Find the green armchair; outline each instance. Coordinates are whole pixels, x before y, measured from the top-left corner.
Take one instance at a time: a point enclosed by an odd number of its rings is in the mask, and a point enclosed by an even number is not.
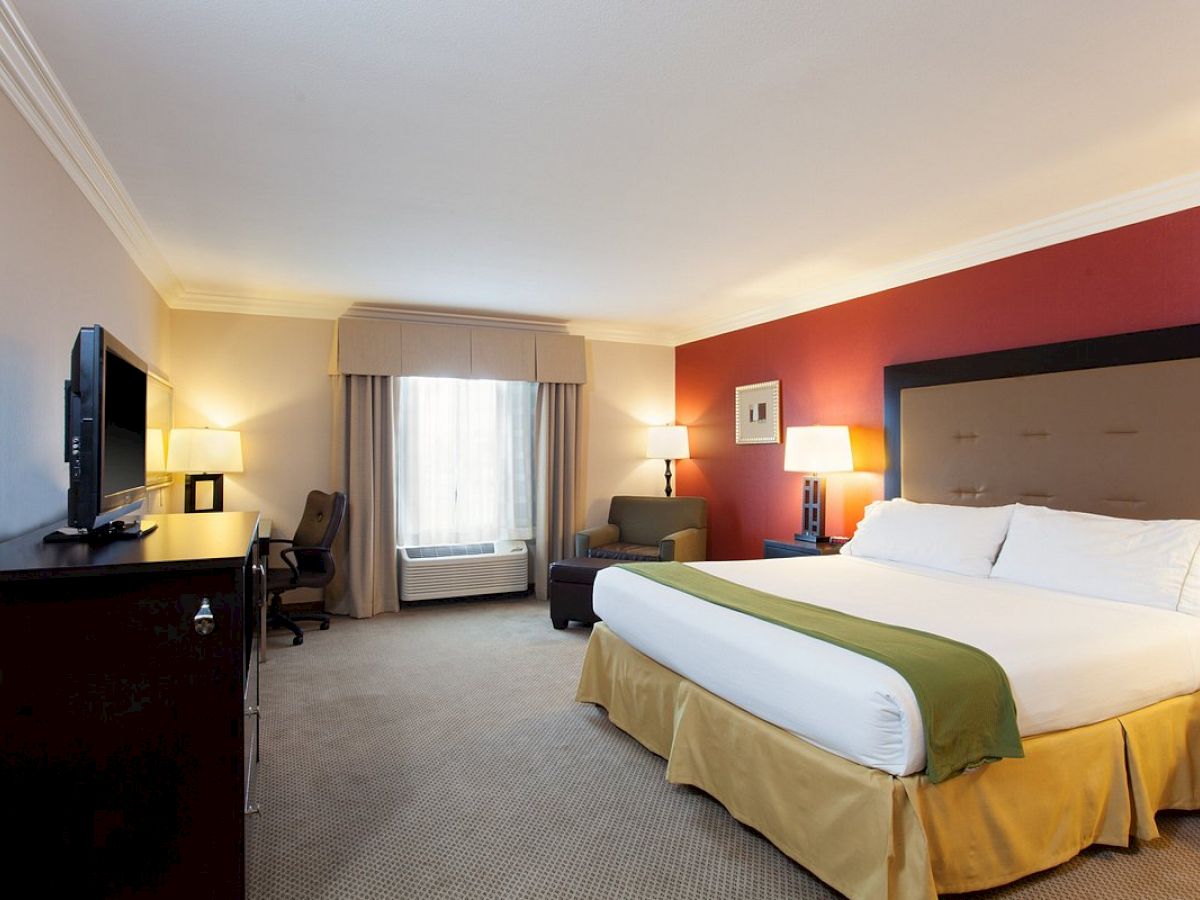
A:
[[[581,531],[575,534],[575,556],[580,557],[593,557],[637,561],[694,561],[707,559],[707,500],[700,497],[672,497],[617,496],[612,498],[607,524]]]

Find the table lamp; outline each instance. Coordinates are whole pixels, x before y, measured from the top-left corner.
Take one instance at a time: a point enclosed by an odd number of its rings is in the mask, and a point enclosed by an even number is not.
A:
[[[167,472],[185,473],[185,513],[223,511],[223,477],[225,473],[238,473],[243,471],[241,437],[238,431],[201,428],[177,428],[171,430],[167,459]],[[211,485],[211,504],[196,505],[197,483]]]
[[[672,493],[671,482],[671,463],[673,459],[685,459],[690,458],[687,426],[667,426],[650,427],[647,440],[646,459],[665,459],[665,496],[670,497]]]
[[[825,480],[822,473],[852,471],[853,463],[848,426],[805,426],[786,428],[784,470],[807,473],[804,481],[802,515],[802,532],[794,534],[797,541],[823,542],[829,539],[825,532]]]

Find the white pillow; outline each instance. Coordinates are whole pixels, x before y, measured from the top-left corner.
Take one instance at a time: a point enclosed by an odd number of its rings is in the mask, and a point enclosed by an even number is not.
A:
[[[1188,574],[1185,578],[1177,611],[1200,617],[1200,546],[1193,556]]]
[[[1200,542],[1200,521],[1188,520],[1142,521],[1017,504],[1004,545],[991,576],[1036,586],[1171,610],[1178,608],[1184,583]]]
[[[1196,548],[1195,556],[1192,557],[1192,569],[1188,569],[1188,575],[1183,581],[1183,592],[1180,596],[1179,612],[1185,612],[1190,616],[1200,616],[1200,548]]]
[[[903,562],[966,575],[988,576],[1007,530],[1013,506],[989,507],[972,507],[910,502],[902,498],[870,504],[852,539],[841,549],[843,555]]]

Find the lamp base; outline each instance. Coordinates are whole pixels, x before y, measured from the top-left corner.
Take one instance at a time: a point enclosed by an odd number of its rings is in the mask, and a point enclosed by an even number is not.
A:
[[[795,540],[817,543],[828,542],[829,536],[825,534],[825,479],[817,475],[809,475],[804,478],[802,510],[802,532],[794,534]]]
[[[184,501],[184,513],[219,512],[223,511],[223,474],[189,474],[185,476]],[[197,508],[197,482],[211,483],[211,505]]]
[[[671,464],[671,460],[667,459],[665,462],[665,496],[669,498],[672,494],[671,479],[672,479]]]

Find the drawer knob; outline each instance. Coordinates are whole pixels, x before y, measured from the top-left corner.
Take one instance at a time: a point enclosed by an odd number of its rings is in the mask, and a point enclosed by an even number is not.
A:
[[[214,615],[209,601],[206,597],[202,602],[198,611],[194,617],[194,625],[196,633],[202,636],[206,636],[212,633],[215,627],[215,622]]]

